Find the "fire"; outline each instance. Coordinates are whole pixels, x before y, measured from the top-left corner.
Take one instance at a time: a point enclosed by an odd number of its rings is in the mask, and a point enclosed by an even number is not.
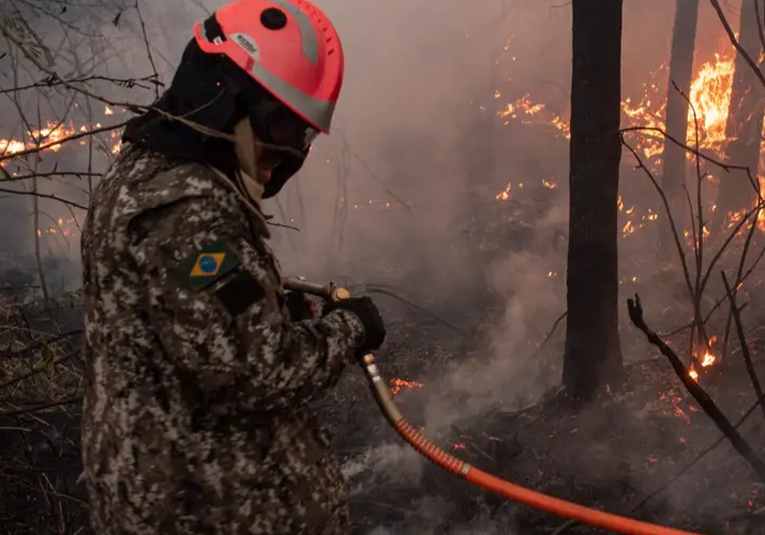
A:
[[[711,366],[715,363],[717,359],[716,355],[712,352],[711,347],[717,340],[717,336],[712,336],[709,340],[709,347],[705,349],[704,354],[696,358],[702,368],[707,368]],[[695,381],[699,381],[699,374],[694,365],[689,368],[689,376]]]
[[[402,388],[406,388],[410,389],[415,388],[421,388],[424,384],[414,381],[410,381],[398,378],[394,378],[389,380],[391,394],[395,396],[400,392]]]
[[[64,219],[60,218],[56,221],[56,225],[43,229],[37,229],[36,232],[38,238],[42,238],[43,234],[57,235],[61,235],[65,237],[69,237],[79,229],[79,222],[74,218]]]
[[[513,183],[508,183],[505,188],[495,195],[495,199],[499,201],[506,201],[512,198]],[[541,182],[542,187],[548,190],[554,190],[558,188],[558,184],[551,179],[549,180],[542,179]],[[524,190],[524,183],[518,183],[515,187],[519,190]]]
[[[691,104],[688,114],[686,139],[677,140],[695,147],[697,134],[699,149],[709,151],[720,157],[724,157],[728,138],[726,134],[727,121],[735,69],[733,53],[715,54],[714,59],[698,66],[693,77],[687,97]],[[651,81],[644,86],[641,98],[625,98],[622,103],[622,124],[627,127],[646,127],[664,130],[666,110],[666,85]],[[507,105],[497,113],[506,126],[512,122],[528,125],[542,124],[554,127],[557,137],[570,138],[570,126],[567,118],[548,109],[545,104],[534,102],[528,93]],[[632,138],[637,150],[655,166],[660,163],[665,141],[659,132],[642,132]],[[649,222],[658,220],[658,214],[650,210],[642,215],[634,215],[634,206],[626,208],[621,195],[617,204],[619,211],[631,217],[622,224],[622,237],[628,237]],[[748,210],[743,209],[739,212],[728,214],[729,228],[735,226]],[[652,79],[668,77],[668,65],[663,64],[652,75]],[[511,184],[496,195],[496,200],[505,201],[511,198]],[[765,209],[757,214],[757,226],[765,232]],[[688,248],[693,248],[694,244],[690,232],[684,231]],[[552,189],[558,186],[556,182],[543,180],[543,186]],[[765,176],[759,178],[761,191],[765,194]],[[709,235],[710,230],[705,227],[701,230],[705,238]],[[501,94],[497,91],[494,98],[499,99]],[[691,160],[694,156],[689,152],[686,156]]]
[[[498,193],[495,198],[498,200],[503,201],[509,200],[511,196],[511,192],[512,184],[508,183],[505,189]]]
[[[32,130],[29,136],[31,139],[27,142],[11,139],[4,139],[0,138],[0,155],[10,155],[34,148],[40,145],[45,145],[59,141],[75,133],[74,127],[52,122],[48,122],[45,127],[36,130]],[[61,149],[61,144],[55,144],[46,149],[57,153]]]
[[[692,80],[688,97],[693,108],[689,110],[686,141],[690,146],[695,144],[697,119],[699,128],[699,145],[701,149],[711,150],[719,155],[723,154],[727,142],[726,125],[731,95],[735,65],[732,54],[716,54],[714,60],[706,62],[699,66]],[[639,99],[625,98],[622,102],[623,123],[628,127],[640,126],[664,129],[666,109],[666,85],[651,82],[645,85],[643,94]],[[528,93],[498,111],[498,116],[503,119],[506,126],[513,120],[525,125],[546,124],[553,127],[562,138],[570,139],[570,125],[568,119],[551,111],[543,104],[534,102]],[[661,134],[646,132],[637,139],[638,148],[646,158],[657,158],[662,155],[664,143]],[[664,63],[652,74],[652,78],[668,76],[668,66]]]
[[[699,125],[700,147],[710,149],[721,154],[728,140],[726,136],[726,127],[731,96],[735,66],[733,59],[716,54],[714,62],[704,63],[699,69],[691,85],[689,98],[695,110]],[[689,110],[687,140],[695,140],[696,131],[694,120],[693,110]]]
[[[559,116],[546,108],[545,104],[535,104],[531,99],[528,93],[514,102],[506,104],[506,108],[498,112],[498,116],[506,121],[503,123],[506,127],[513,120],[522,117],[521,123],[527,125],[542,123],[552,125],[558,132],[558,134],[566,139],[570,139],[570,129],[568,121]],[[531,120],[536,116],[541,113],[543,114],[536,120]]]
[[[5,156],[17,154],[26,150],[31,150],[43,145],[50,145],[43,150],[47,151],[58,152],[67,138],[79,132],[86,132],[93,127],[83,125],[76,127],[71,123],[56,122],[48,121],[42,128],[35,129],[28,133],[26,140],[0,138],[0,155]],[[117,140],[110,150],[112,154],[118,154],[121,147],[121,131],[115,130],[109,132],[110,139]],[[116,112],[106,106],[104,110],[104,115],[112,115]],[[83,138],[79,140],[79,145],[85,145],[89,142]],[[101,128],[101,123],[95,123],[94,128]],[[4,168],[9,160],[0,163]]]

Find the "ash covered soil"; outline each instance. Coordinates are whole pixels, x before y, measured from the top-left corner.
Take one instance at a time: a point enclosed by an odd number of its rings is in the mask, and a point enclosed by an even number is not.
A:
[[[643,341],[637,350],[648,359],[628,366],[628,383],[622,393],[611,393],[589,408],[578,410],[553,386],[540,402],[524,408],[516,386],[523,376],[507,377],[507,393],[500,391],[485,399],[504,399],[505,403],[470,402],[483,393],[479,390],[456,391],[454,365],[469,365],[481,380],[481,369],[496,370],[484,343],[486,326],[467,326],[445,310],[438,315],[470,335],[398,305],[383,303],[390,324],[390,341],[377,357],[403,411],[428,437],[475,466],[522,485],[600,509],[709,534],[765,534],[765,489],[757,486],[748,465],[724,441],[688,469],[688,465],[721,436],[684,390],[663,358],[650,358],[653,350]],[[375,404],[360,370],[350,370],[334,393],[321,402],[320,410],[335,436],[335,448],[352,486],[352,511],[355,534],[475,533],[552,534],[566,522],[562,519],[498,498],[425,462],[394,434]],[[2,419],[3,481],[0,532],[10,534],[85,533],[86,507],[82,486],[74,483],[81,470],[77,446],[77,408],[67,412],[47,412]],[[734,422],[755,402],[744,368],[732,357],[729,365],[701,378],[706,387]],[[542,375],[554,386],[559,376],[560,347],[553,343],[535,358],[541,365],[527,368],[528,381],[538,384]],[[765,436],[762,414],[758,409],[741,429],[749,441],[762,452]],[[584,526],[573,526],[557,533],[600,533]],[[37,426],[34,432],[18,432]]]
[[[471,411],[463,419],[438,412],[433,403],[445,402],[457,412],[469,402],[469,394],[438,392],[455,383],[450,368],[457,361],[472,362],[475,369],[492,365],[480,333],[468,337],[437,324],[403,321],[392,328],[391,342],[377,359],[384,374],[390,378],[395,397],[407,418],[440,446],[483,470],[524,486],[606,511],[711,535],[765,535],[765,487],[757,484],[755,474],[725,440],[716,445],[722,435],[685,390],[666,360],[644,342],[627,337],[625,355],[640,354],[645,359],[627,365],[627,382],[622,392],[606,394],[589,408],[578,408],[558,389],[552,386],[538,403],[522,408],[512,395],[518,376],[508,378],[506,403],[488,403]],[[336,447],[353,488],[352,507],[355,534],[495,533],[514,534],[605,533],[597,529],[567,524],[563,519],[496,497],[432,466],[407,447],[382,418],[360,371],[347,374],[334,396],[326,402],[324,413],[335,435]],[[702,383],[735,425],[756,400],[739,355],[733,355],[729,363],[702,377]],[[559,377],[560,346],[536,355],[542,365],[529,369],[529,381],[538,382],[541,373],[553,386]],[[762,410],[756,410],[739,429],[758,452],[765,453],[765,428]],[[765,374],[765,363],[758,363],[759,372]]]
[[[621,335],[628,379],[623,391],[608,393],[588,408],[577,408],[559,389],[564,321],[560,323],[547,344],[538,350],[542,337],[531,336],[524,347],[498,349],[494,339],[507,305],[504,297],[475,290],[457,306],[448,296],[429,300],[417,295],[406,295],[420,310],[390,297],[378,297],[389,328],[389,339],[377,359],[405,416],[434,442],[477,467],[520,485],[599,509],[710,535],[765,535],[765,487],[757,484],[752,470],[725,440],[707,452],[722,436],[685,391],[665,360],[631,327],[623,322]],[[360,370],[350,369],[334,392],[318,403],[321,415],[334,433],[336,450],[352,488],[353,534],[517,534],[604,533],[586,526],[567,525],[566,520],[499,498],[427,463],[392,431],[376,405]],[[0,534],[86,533],[87,511],[83,486],[74,484],[81,470],[78,448],[77,404],[64,411],[47,411],[0,419]],[[739,353],[734,351],[725,365],[714,366],[700,381],[735,424],[756,400]],[[739,428],[752,446],[765,456],[765,420],[760,408]],[[651,328],[676,327],[680,311],[656,306],[644,298],[645,317]],[[765,374],[765,342],[758,341],[756,327],[749,338],[761,377]],[[554,315],[537,326],[543,335],[553,327]],[[29,356],[35,363],[46,357],[38,354]]]

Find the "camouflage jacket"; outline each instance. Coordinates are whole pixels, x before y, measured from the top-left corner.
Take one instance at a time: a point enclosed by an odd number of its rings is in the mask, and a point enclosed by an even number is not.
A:
[[[90,496],[93,527],[99,535],[136,534],[344,534],[347,520],[347,490],[338,465],[329,452],[327,438],[305,404],[335,385],[347,361],[364,337],[363,325],[353,313],[338,310],[322,318],[292,323],[283,300],[279,269],[265,239],[269,236],[264,221],[246,210],[240,196],[213,170],[198,164],[172,161],[160,155],[128,144],[94,192],[82,239],[87,373],[82,435],[86,485]]]

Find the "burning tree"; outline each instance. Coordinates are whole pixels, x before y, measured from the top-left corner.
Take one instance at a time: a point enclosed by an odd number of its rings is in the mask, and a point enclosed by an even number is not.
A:
[[[765,112],[765,89],[756,77],[743,52],[739,51],[736,56],[735,69],[726,126],[726,136],[728,140],[725,157],[732,163],[749,169],[754,177],[758,170],[763,116]],[[763,9],[758,4],[759,0],[742,0],[739,28],[739,45],[761,68],[763,51],[762,22]],[[751,183],[751,177],[741,169],[732,172],[721,181],[718,201],[719,215],[738,210],[743,206],[751,206],[756,202],[757,190]]]
[[[587,396],[606,384],[616,386],[622,381],[622,359],[618,326],[618,247],[617,206],[621,149],[620,135],[622,0],[614,0],[605,4],[597,0],[573,0],[573,61],[571,103],[570,184],[569,242],[567,279],[568,295],[568,313],[563,375],[563,382],[574,394]]]
[[[676,0],[676,6],[669,71],[670,82],[667,87],[666,130],[669,135],[677,139],[685,139],[690,109],[690,102],[686,96],[690,93],[693,70],[694,53],[699,7],[699,0]],[[662,183],[673,210],[683,209],[682,196],[685,183],[686,153],[684,149],[668,140],[664,141]],[[662,232],[662,241],[665,251],[671,242],[668,232]]]

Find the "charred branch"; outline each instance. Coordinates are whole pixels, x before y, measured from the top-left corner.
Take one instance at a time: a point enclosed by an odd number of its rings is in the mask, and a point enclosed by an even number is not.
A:
[[[633,325],[646,335],[649,342],[660,350],[663,355],[668,359],[674,371],[686,389],[699,404],[699,405],[731,443],[734,448],[748,463],[761,481],[765,482],[765,461],[758,456],[753,449],[719,408],[709,394],[690,376],[689,371],[678,356],[645,322],[641,302],[639,296],[635,295],[634,299],[628,299],[627,303],[629,315]]]

